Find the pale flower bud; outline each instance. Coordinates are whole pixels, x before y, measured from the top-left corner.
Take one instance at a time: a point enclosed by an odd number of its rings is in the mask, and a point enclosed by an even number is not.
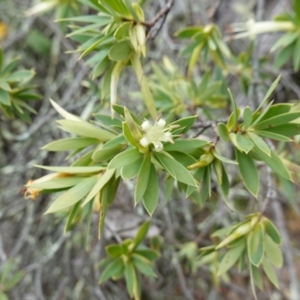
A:
[[[159,128],[164,128],[166,124],[166,121],[165,120],[161,118],[161,119],[158,120],[156,124],[157,124],[157,126],[161,127]]]

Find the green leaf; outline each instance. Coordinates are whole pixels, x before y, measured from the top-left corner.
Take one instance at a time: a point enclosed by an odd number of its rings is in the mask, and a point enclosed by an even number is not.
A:
[[[291,44],[296,40],[299,35],[299,33],[297,32],[290,32],[284,35],[276,41],[276,42],[272,47],[270,51],[272,52],[276,50],[281,47],[284,48]]]
[[[97,181],[84,200],[81,206],[82,207],[86,205],[88,203],[95,197],[97,193],[99,193],[106,183],[111,179],[115,172],[115,169],[107,169],[104,174],[99,174],[97,177]]]
[[[94,114],[94,117],[98,120],[104,125],[106,126],[113,127],[122,128],[122,123],[120,119],[114,118],[112,119],[110,115],[98,114]]]
[[[136,205],[143,197],[146,191],[148,184],[150,175],[151,165],[151,156],[150,154],[146,154],[144,157],[144,159],[138,174],[136,182],[134,194],[134,199]]]
[[[237,160],[239,164],[239,170],[242,178],[246,187],[250,193],[257,197],[259,190],[259,179],[258,172],[254,163],[250,156],[249,156],[238,150],[235,150],[236,154]]]
[[[195,121],[197,117],[198,116],[189,116],[191,117],[182,118],[178,120],[171,123],[170,126],[175,125],[179,125],[182,130],[180,130],[180,133],[184,133],[188,132],[190,128],[191,128]],[[177,129],[172,129],[177,131],[179,129],[175,128]]]
[[[128,32],[130,27],[132,26],[132,22],[123,22],[118,28],[115,32],[114,35],[117,41],[121,41],[124,37],[124,36],[128,36]],[[131,49],[131,46],[130,47]]]
[[[73,222],[80,208],[80,201],[78,202],[74,205],[72,209],[68,215],[66,223],[64,230],[64,234],[65,233],[72,229]]]
[[[225,163],[238,165],[238,162],[232,160],[222,156],[216,152],[214,150],[213,155],[213,156],[217,158],[219,160]]]
[[[248,256],[251,263],[257,267],[260,265],[264,256],[264,232],[262,224],[257,224],[252,231],[248,234],[247,238],[247,242]]]
[[[143,203],[145,208],[151,217],[156,207],[158,202],[159,192],[159,188],[157,174],[156,170],[153,164],[151,164],[151,168],[149,178],[148,185],[145,192],[143,196]]]
[[[1,47],[0,48],[0,71],[1,71],[3,63],[4,57],[3,51]]]
[[[81,182],[81,181],[85,179],[85,177],[75,177],[71,176],[73,177],[68,177],[54,178],[46,181],[34,182],[30,184],[30,188],[44,189],[47,190],[58,189],[62,189],[74,186]]]
[[[141,167],[143,161],[143,157],[141,155],[140,158],[136,161],[132,163],[129,165],[122,167],[121,172],[121,174],[122,178],[126,180],[131,179],[137,176]]]
[[[267,155],[256,146],[254,148],[254,152],[258,159],[265,162],[275,173],[282,177],[287,179],[292,180],[291,174],[281,159],[275,152],[271,151],[271,156],[269,156]]]
[[[111,47],[109,53],[109,58],[114,61],[124,61],[128,60],[133,53],[133,48],[132,50],[131,43],[127,40],[116,44]]]
[[[108,166],[108,169],[115,169],[123,167],[131,164],[135,162],[141,158],[142,156],[142,154],[135,148],[132,148],[128,149],[114,157],[110,162]]]
[[[258,268],[251,264],[252,274],[255,285],[258,286],[261,291],[263,288],[263,279]]]
[[[94,151],[92,158],[94,162],[103,162],[111,159],[117,155],[124,149],[124,145],[121,144],[114,147],[108,147],[110,148],[103,147],[99,149]]]
[[[263,106],[265,102],[271,95],[277,86],[280,80],[281,76],[280,74],[275,81],[274,81],[269,89],[266,94],[264,98],[257,109],[256,109],[255,113],[258,113],[259,111]]]
[[[238,149],[248,154],[249,150],[250,152],[254,146],[254,143],[249,139],[245,136],[240,133],[239,132],[236,136],[236,143],[238,147]]]
[[[275,243],[279,245],[281,244],[281,239],[280,234],[275,226],[269,219],[265,218],[263,220],[263,225],[264,223],[266,233],[268,234],[273,241]]]
[[[164,150],[167,152],[171,151],[175,151],[185,153],[190,154],[208,144],[208,141],[197,139],[176,139],[174,142],[174,144],[168,143],[165,145],[164,146]]]
[[[293,45],[289,45],[278,52],[277,56],[275,57],[274,66],[276,69],[280,69],[289,59],[291,56],[294,49],[294,47]]]
[[[247,128],[251,125],[253,117],[252,112],[250,108],[250,107],[247,106],[244,110],[243,115],[244,122],[243,122],[245,130],[247,130]]]
[[[156,153],[155,156],[168,173],[177,180],[188,185],[197,186],[197,184],[194,179],[193,177],[187,169],[181,164],[166,154],[162,152],[163,153]]]
[[[255,133],[260,136],[261,136],[275,140],[281,141],[284,142],[290,142],[293,140],[283,135],[279,134],[276,133],[268,130],[262,131],[264,130],[255,130]],[[276,128],[275,126],[274,128]]]
[[[296,42],[293,54],[293,66],[295,71],[299,71],[300,67],[300,38],[299,36]]]
[[[63,151],[67,151],[71,150],[82,149],[92,145],[98,144],[100,140],[92,138],[76,137],[78,138],[68,138],[57,140],[53,142],[49,143],[41,148],[42,150],[53,151],[58,151],[56,152]]]
[[[109,256],[114,257],[118,257],[122,255],[123,254],[123,250],[121,245],[113,244],[106,246],[105,249]]]
[[[224,123],[218,123],[218,132],[222,140],[226,141],[227,143],[230,139],[229,138],[229,133],[227,127]]]
[[[107,266],[103,271],[100,277],[99,282],[100,283],[102,283],[106,281],[116,275],[120,273],[120,271],[124,269],[124,264],[122,259],[121,257],[117,259],[116,259]]]
[[[21,281],[25,274],[25,272],[21,270],[12,275],[12,276],[8,281],[7,280],[3,286],[3,291],[8,291],[12,289],[14,287]],[[0,298],[1,300],[1,295]]]
[[[276,287],[279,289],[279,286],[278,279],[273,267],[272,266],[266,258],[264,258],[262,262],[264,271],[267,276],[269,279],[274,285]]]
[[[286,124],[300,117],[300,112],[291,112],[283,114],[282,114],[258,123],[254,126],[255,130],[264,130],[274,127]]]
[[[164,198],[167,203],[170,199],[171,198],[174,187],[174,181],[175,181],[173,177],[171,176],[167,176],[166,180],[165,178],[164,189]]]
[[[0,300],[9,300],[8,296],[6,294],[2,292],[0,292]]]
[[[150,261],[145,258],[142,256],[135,253],[132,256],[133,263],[137,270],[143,274],[148,277],[152,277],[153,278],[157,277],[154,271]]]
[[[234,128],[237,124],[238,120],[238,111],[235,99],[234,99],[232,94],[230,90],[228,88],[228,91],[233,109],[233,126]]]
[[[144,222],[140,227],[135,237],[133,245],[134,245],[133,249],[134,249],[145,239],[147,234],[150,227],[150,220]]]
[[[281,268],[283,264],[283,258],[282,253],[280,248],[271,238],[268,234],[266,234],[264,239],[265,247],[265,253],[270,262],[276,267],[279,268]]]
[[[128,142],[130,144],[133,146],[138,148],[139,147],[139,143],[137,142],[133,136],[127,123],[128,122],[123,122],[122,125],[123,134],[125,138]]]
[[[115,134],[95,126],[89,123],[84,121],[66,120],[61,120],[57,121],[61,126],[62,129],[67,132],[73,133],[80,136],[90,137],[91,138],[95,138],[102,141],[107,141],[114,138]]]
[[[21,70],[13,73],[7,77],[5,78],[7,82],[11,83],[22,82],[24,83],[32,79],[32,78],[35,74],[36,73],[32,70]]]
[[[128,17],[130,18],[131,16],[128,10],[128,9],[122,0],[113,0],[115,1],[107,0],[101,0],[100,3],[104,3],[103,4],[107,10],[108,9],[113,15],[118,14],[122,16]]]
[[[148,84],[147,78],[144,73],[139,57],[136,54],[131,57],[131,60],[132,66],[135,72],[139,86],[140,86],[144,101],[150,114],[153,119],[156,119],[157,115],[157,111],[156,109],[154,100]]]
[[[46,214],[53,213],[71,206],[75,204],[79,201],[86,195],[88,194],[95,184],[97,180],[97,176],[92,176],[80,182],[80,183],[73,187],[63,194],[53,202],[45,213]]]
[[[288,137],[294,136],[300,134],[300,124],[288,123],[290,124],[286,124],[270,128],[271,129],[266,129],[265,132],[268,132],[276,134],[283,136]]]
[[[137,282],[136,273],[134,267],[132,263],[128,262],[125,266],[125,272],[124,272],[126,284],[127,290],[131,298],[134,294],[137,287]]]
[[[175,36],[179,38],[191,38],[197,34],[201,33],[203,29],[203,27],[197,26],[189,26],[191,27],[186,27],[182,29],[181,29],[175,33]]]
[[[0,106],[1,104],[9,106],[11,105],[11,101],[10,97],[9,92],[6,91],[2,89],[0,89]]]
[[[36,165],[34,166],[40,168],[55,172],[69,174],[77,174],[94,173],[99,172],[106,168],[99,166],[87,166],[69,167],[65,167],[47,166]]]
[[[269,147],[263,139],[262,139],[257,135],[253,133],[249,132],[248,134],[251,138],[255,145],[266,154],[269,156],[271,156],[271,151]]]
[[[246,244],[244,239],[242,239],[236,246],[228,250],[227,251],[223,257],[219,265],[218,271],[217,275],[219,276],[223,274],[229,270],[237,261],[240,257],[242,253],[245,248]]]
[[[152,262],[159,258],[160,255],[159,252],[156,251],[152,249],[145,248],[141,249],[143,248],[140,248],[136,249],[134,253],[136,253],[144,257]]]

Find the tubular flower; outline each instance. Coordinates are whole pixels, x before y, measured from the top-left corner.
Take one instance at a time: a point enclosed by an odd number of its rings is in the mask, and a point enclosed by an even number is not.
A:
[[[291,31],[297,28],[294,26],[296,25],[291,22],[287,21],[272,21],[254,22],[256,21],[252,19],[245,23],[235,23],[231,24],[231,31],[237,34],[232,37],[235,39],[243,38],[246,37],[255,38],[256,35],[266,33],[272,32],[287,31]]]
[[[160,152],[163,150],[163,146],[162,142],[169,142],[173,144],[174,143],[172,139],[172,134],[170,130],[177,127],[177,125],[176,125],[165,127],[166,123],[165,119],[160,118],[160,119],[156,121],[154,125],[153,125],[147,120],[142,123],[141,128],[144,133],[145,131],[145,134],[142,139],[140,139],[139,143],[144,147],[150,146],[148,145],[153,144],[156,152]]]

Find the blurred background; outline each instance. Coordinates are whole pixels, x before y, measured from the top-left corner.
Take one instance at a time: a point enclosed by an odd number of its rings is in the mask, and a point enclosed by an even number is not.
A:
[[[54,121],[58,118],[48,99],[53,99],[67,110],[86,119],[101,109],[99,83],[89,78],[90,68],[82,60],[78,61],[79,53],[73,53],[78,44],[66,37],[59,24],[52,21],[56,18],[54,10],[41,15],[25,16],[24,12],[38,2],[29,0],[0,0],[0,44],[7,60],[20,57],[19,69],[34,69],[36,74],[32,81],[35,91],[42,96],[41,100],[29,103],[38,114],[30,113],[30,123],[19,119],[8,119],[0,112],[0,267],[2,279],[0,286],[5,280],[8,299],[32,300],[95,299],[128,299],[124,281],[110,282],[98,286],[99,270],[96,265],[105,254],[103,249],[106,244],[116,241],[116,234],[122,238],[133,236],[137,228],[148,216],[140,207],[134,208],[132,197],[133,187],[129,182],[121,186],[117,199],[108,212],[104,237],[100,242],[97,238],[98,215],[94,214],[88,250],[85,246],[86,227],[79,223],[69,234],[64,234],[64,213],[43,216],[52,198],[43,194],[35,201],[25,200],[23,185],[29,180],[38,178],[47,173],[32,165],[65,165],[65,154],[47,152],[40,149],[44,144],[68,136],[58,129]],[[200,300],[237,299],[252,299],[248,274],[232,273],[232,282],[223,282],[216,286],[207,267],[202,266],[194,274],[191,270],[191,261],[176,254],[180,243],[196,240],[203,246],[210,244],[209,233],[215,223],[230,224],[230,214],[223,205],[216,204],[203,210],[185,199],[183,195],[173,195],[174,200],[167,203],[161,202],[153,218],[150,236],[163,235],[162,257],[158,260],[156,272],[159,276],[157,280],[143,282],[143,299],[161,300],[192,299]],[[164,25],[154,40],[149,43],[148,59],[159,63],[165,54],[185,70],[185,60],[177,56],[186,41],[174,38],[174,32],[185,26],[206,24],[211,21],[215,22],[225,36],[231,23],[246,21],[259,15],[264,20],[271,20],[275,15],[291,8],[291,0],[265,0],[261,11],[257,12],[257,0],[194,0],[176,1]],[[299,202],[296,191],[292,190],[289,195],[280,195],[279,201],[269,209],[268,214],[274,221],[283,235],[283,251],[285,255],[285,266],[279,272],[281,291],[275,290],[270,284],[266,290],[259,292],[259,299],[282,299],[299,300],[300,238]],[[294,73],[292,66],[285,66],[281,82],[276,92],[276,102],[300,99],[300,74]],[[140,105],[133,101],[128,93],[137,89],[134,76],[121,76],[120,91],[121,102],[136,110]],[[268,34],[260,37],[256,49],[260,57],[266,57],[279,34]],[[146,0],[145,4],[146,20],[150,19],[166,4],[166,0]],[[248,99],[241,89],[239,81],[235,76],[228,81],[240,105],[248,105]],[[229,43],[231,50],[237,54],[249,48],[249,40],[241,39]],[[265,63],[263,72],[273,78],[279,73],[270,63]],[[299,144],[295,143],[291,151],[299,163]],[[242,192],[237,191],[241,210],[245,206]],[[82,7],[83,13],[93,13],[92,10]],[[145,70],[151,70],[146,61]]]

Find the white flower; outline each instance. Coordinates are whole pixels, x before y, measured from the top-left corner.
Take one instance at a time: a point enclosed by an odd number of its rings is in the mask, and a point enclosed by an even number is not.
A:
[[[163,146],[162,142],[169,142],[173,144],[171,129],[177,127],[177,125],[170,126],[165,128],[166,122],[164,119],[160,118],[160,119],[156,121],[154,125],[153,125],[147,120],[144,121],[141,126],[142,129],[145,134],[142,139],[140,139],[139,143],[144,147],[150,146],[148,145],[153,144],[156,152],[160,152],[163,150]]]
[[[297,27],[291,22],[287,21],[272,21],[254,22],[256,21],[252,19],[245,23],[235,23],[231,24],[231,29],[233,33],[238,33],[232,37],[235,39],[243,38],[245,37],[249,37],[253,39],[256,35],[270,32],[289,31],[293,30]]]

